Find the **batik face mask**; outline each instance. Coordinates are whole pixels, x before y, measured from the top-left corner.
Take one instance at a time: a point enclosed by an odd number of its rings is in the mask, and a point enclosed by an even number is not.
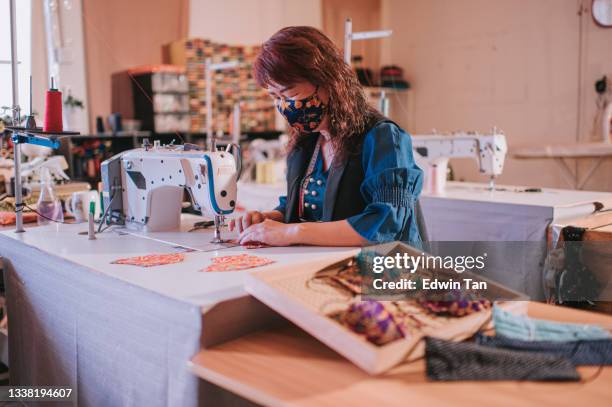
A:
[[[298,100],[292,100],[281,97],[277,103],[277,109],[286,119],[290,126],[302,133],[312,133],[321,123],[325,114],[326,106],[320,99],[318,95],[318,86],[312,95],[306,98]]]
[[[515,315],[498,307],[494,307],[493,312],[493,318],[496,334],[503,337],[517,339],[525,341],[549,341],[558,342],[584,340],[611,339],[610,333],[602,327],[596,325],[567,323],[562,323],[545,320],[534,319],[523,315]]]

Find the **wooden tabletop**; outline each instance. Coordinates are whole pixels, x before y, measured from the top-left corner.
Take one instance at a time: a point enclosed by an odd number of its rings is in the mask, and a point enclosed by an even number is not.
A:
[[[612,157],[612,143],[594,142],[584,142],[586,143],[562,144],[542,146],[520,147],[516,147],[511,150],[511,153],[514,158],[525,159],[552,158],[582,158],[605,157]]]
[[[191,370],[201,378],[257,403],[270,406],[411,406],[457,405],[474,407],[483,404],[501,406],[533,405],[543,406],[586,405],[591,406],[610,405],[612,398],[612,367],[579,367],[583,381],[575,383],[497,382],[428,382],[425,376],[423,360],[399,366],[380,376],[370,376],[304,332],[293,326],[285,326],[274,330],[257,332],[214,348],[203,350],[195,356],[190,364]],[[528,314],[534,317],[568,322],[597,323],[611,327],[612,317],[544,304],[529,303]]]

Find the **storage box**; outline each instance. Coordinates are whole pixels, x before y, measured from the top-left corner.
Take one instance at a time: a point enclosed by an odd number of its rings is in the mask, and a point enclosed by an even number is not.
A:
[[[260,272],[254,271],[248,274],[245,283],[246,290],[252,295],[345,357],[370,374],[379,374],[404,361],[416,359],[424,355],[423,336],[431,336],[448,340],[464,340],[488,324],[491,316],[491,310],[484,310],[462,317],[440,317],[437,324],[426,327],[418,334],[406,339],[399,339],[381,346],[377,346],[344,326],[329,316],[334,310],[352,301],[333,287],[313,289],[310,283],[317,272],[349,260],[346,256],[330,256],[325,259],[312,261],[294,266],[289,270],[281,266],[270,268]],[[507,301],[499,305],[522,312],[527,309],[522,295],[483,278],[478,279],[487,281],[491,294],[515,301]],[[401,243],[378,246],[376,250],[379,254],[405,252],[418,257],[422,252]]]

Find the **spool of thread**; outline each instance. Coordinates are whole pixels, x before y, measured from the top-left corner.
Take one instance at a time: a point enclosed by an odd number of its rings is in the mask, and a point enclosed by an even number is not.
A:
[[[88,240],[96,240],[95,231],[94,216],[95,215],[90,212],[89,214],[88,212]]]
[[[95,215],[95,201],[90,201],[88,216],[88,239],[90,240],[94,240],[96,239],[95,234],[94,213]]]
[[[51,88],[46,93],[45,110],[43,130],[46,132],[55,132],[60,133],[63,131],[62,112],[62,96],[61,92],[54,88],[53,77]]]

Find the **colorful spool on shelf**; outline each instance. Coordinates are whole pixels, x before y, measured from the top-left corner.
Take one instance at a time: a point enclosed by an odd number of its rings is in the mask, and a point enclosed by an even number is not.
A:
[[[46,92],[44,121],[43,130],[46,132],[55,132],[60,133],[63,131],[62,110],[62,93],[54,87],[54,81],[51,77],[51,88]]]

